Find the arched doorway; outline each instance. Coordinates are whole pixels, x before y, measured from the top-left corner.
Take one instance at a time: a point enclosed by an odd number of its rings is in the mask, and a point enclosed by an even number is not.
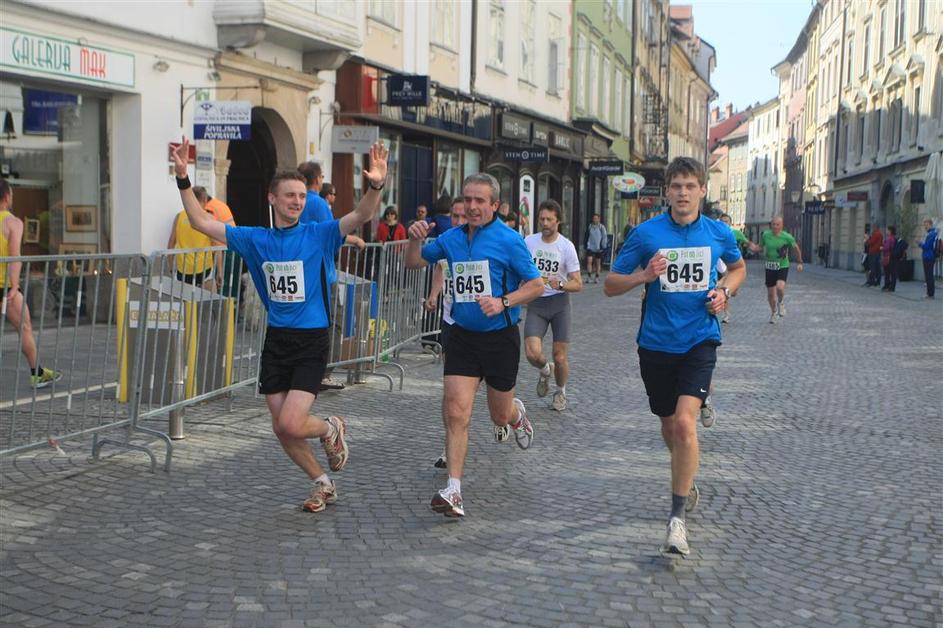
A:
[[[230,142],[227,153],[230,164],[227,180],[227,200],[237,225],[244,226],[270,226],[267,196],[268,185],[277,170],[295,168],[295,149],[290,130],[280,115],[270,109],[256,107],[252,109],[251,140],[246,142]]]
[[[886,182],[881,191],[879,207],[879,215],[872,217],[876,223],[884,225],[889,217],[893,216],[894,212],[894,208],[893,197],[894,193],[892,183]]]

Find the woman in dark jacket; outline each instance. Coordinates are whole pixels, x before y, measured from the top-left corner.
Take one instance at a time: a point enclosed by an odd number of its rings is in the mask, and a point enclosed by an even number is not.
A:
[[[398,213],[395,207],[391,205],[387,207],[383,214],[383,221],[378,225],[377,234],[377,242],[382,243],[389,241],[407,240],[407,234],[404,226],[398,222]]]

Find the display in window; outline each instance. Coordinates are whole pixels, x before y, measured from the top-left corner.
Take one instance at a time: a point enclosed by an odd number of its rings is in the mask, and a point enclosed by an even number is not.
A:
[[[25,221],[25,229],[23,241],[26,243],[39,243],[40,239],[40,220],[27,218]]]
[[[93,205],[70,205],[66,207],[66,232],[93,232],[97,231],[97,207]]]

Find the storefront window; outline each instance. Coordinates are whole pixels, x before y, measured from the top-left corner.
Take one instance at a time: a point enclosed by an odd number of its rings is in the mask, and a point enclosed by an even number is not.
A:
[[[0,138],[0,170],[14,189],[13,211],[25,224],[22,254],[27,255],[107,252],[111,249],[110,183],[107,116],[107,101],[79,93],[33,89],[9,82],[0,82],[0,115],[13,121]]]
[[[573,206],[574,198],[574,186],[572,180],[565,178],[563,182],[562,207],[564,218],[564,223],[560,231],[567,237],[572,239]]]
[[[472,174],[476,174],[480,172],[480,164],[481,160],[480,153],[474,150],[465,149],[463,152],[463,179]]]
[[[462,175],[461,160],[461,151],[457,146],[440,142],[437,147],[436,160],[436,180],[435,197],[438,198],[444,195],[451,198],[461,192],[461,179]]]
[[[514,192],[513,188],[514,184],[510,171],[503,168],[493,168],[488,172],[497,179],[500,187],[500,199],[502,203],[506,202],[513,207],[513,202]]]

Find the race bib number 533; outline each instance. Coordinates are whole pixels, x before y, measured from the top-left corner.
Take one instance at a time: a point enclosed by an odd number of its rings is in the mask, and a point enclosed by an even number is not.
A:
[[[659,276],[662,292],[683,292],[704,291],[708,290],[711,266],[711,247],[685,247],[687,248],[661,249],[658,251],[667,258],[668,264],[666,272]]]
[[[269,298],[270,302],[292,303],[305,301],[304,267],[302,261],[287,261],[283,262],[263,262],[263,270],[265,275]]]

